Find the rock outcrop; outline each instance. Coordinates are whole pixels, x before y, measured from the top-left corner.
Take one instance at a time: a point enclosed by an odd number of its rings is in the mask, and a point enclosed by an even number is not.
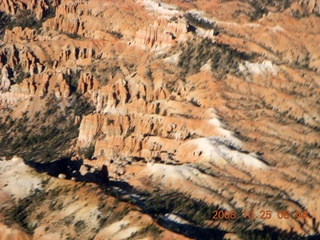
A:
[[[163,19],[158,20],[152,25],[147,28],[141,29],[136,32],[135,42],[138,46],[142,46],[150,48],[154,47],[155,48],[161,48],[172,45],[175,41],[181,41],[187,32],[187,23],[182,18],[177,18],[177,22]]]
[[[16,1],[14,0],[4,0],[0,2],[0,10],[9,14],[12,15],[19,13],[19,11],[29,10],[33,12],[38,20],[39,20],[43,19],[45,15],[49,8],[48,3],[44,0],[33,0],[29,1],[21,0]]]
[[[19,1],[21,0],[16,1],[12,0],[4,0],[0,2],[0,10],[7,13],[12,15],[16,14],[18,10],[25,10],[27,6],[24,2],[25,1]]]
[[[139,193],[149,192],[150,196],[157,195],[160,200],[169,196],[171,192],[195,201],[193,206],[217,206],[217,210],[254,211],[257,215],[262,209],[273,211],[272,219],[259,218],[241,221],[213,220],[208,214],[186,213],[184,209],[171,208],[171,202],[164,202],[166,213],[159,213],[154,209],[140,209],[146,212],[152,212],[166,223],[195,225],[176,228],[181,236],[202,239],[199,235],[192,235],[190,229],[205,231],[214,229],[228,234],[241,235],[235,229],[246,229],[252,234],[265,226],[281,233],[285,231],[304,236],[316,235],[320,232],[319,191],[320,178],[316,173],[320,168],[319,161],[320,125],[319,108],[320,62],[319,7],[318,1],[274,1],[271,5],[260,1],[177,1],[157,2],[149,0],[111,2],[103,0],[74,2],[70,0],[45,1],[41,0],[24,1],[0,0],[0,10],[14,18],[24,11],[32,12],[39,23],[38,28],[18,26],[5,30],[0,49],[0,151],[10,154],[19,151],[33,161],[47,162],[68,161],[79,164],[77,170],[67,169],[56,171],[64,181],[55,179],[68,185],[69,180],[108,184],[125,199],[141,208],[157,206],[155,198],[148,205],[144,203],[148,196],[140,197]],[[107,226],[102,216],[106,208],[93,206],[90,212],[101,211],[91,223],[95,229],[85,228],[89,234],[79,231],[81,238],[120,237],[140,233],[128,216],[123,217],[125,224],[111,219]],[[276,213],[286,209],[292,214],[304,210],[307,214],[302,218],[280,219]],[[40,239],[46,234],[41,225],[36,225],[34,235]],[[44,202],[45,209],[55,209],[57,205]],[[117,234],[118,225],[124,224],[126,230]],[[59,224],[60,231],[67,230],[67,224]],[[48,237],[60,238],[54,234],[54,226]],[[38,219],[32,215],[29,219]]]
[[[0,226],[0,230],[1,238],[4,240],[10,240],[8,239],[17,240],[31,240],[32,238],[32,237],[22,231],[17,227],[13,228],[10,228],[6,226],[1,224]]]

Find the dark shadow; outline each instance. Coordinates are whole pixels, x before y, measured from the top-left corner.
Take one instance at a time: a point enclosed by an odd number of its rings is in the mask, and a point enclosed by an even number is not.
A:
[[[62,158],[54,162],[48,163],[40,163],[32,161],[24,161],[26,165],[30,166],[40,173],[46,172],[51,176],[56,177],[61,173],[65,174],[67,179],[76,177],[77,181],[97,183],[107,195],[113,196],[121,201],[128,202],[137,206],[141,209],[141,212],[150,216],[160,225],[165,228],[176,233],[183,235],[189,238],[200,240],[205,239],[222,239],[226,232],[217,228],[203,227],[202,223],[198,223],[192,220],[187,214],[175,214],[183,219],[190,219],[187,223],[183,223],[169,219],[165,214],[175,212],[176,204],[180,205],[192,203],[193,208],[200,211],[200,207],[204,207],[211,212],[210,208],[203,202],[196,201],[187,196],[184,196],[178,193],[173,193],[163,194],[155,197],[156,193],[142,192],[134,188],[126,182],[120,181],[105,181],[107,176],[107,167],[103,168],[101,172],[87,172],[83,177],[79,172],[84,160],[77,160],[73,161],[69,158]],[[293,232],[287,232],[271,227],[265,226],[262,230],[238,231],[235,233],[244,239],[280,239],[304,239],[313,240],[320,239],[320,234],[307,237],[302,237]],[[180,198],[185,198],[185,200],[179,202]],[[209,219],[207,215],[205,218]],[[170,200],[168,203],[166,200]]]
[[[187,32],[191,32],[194,33],[196,32],[196,27],[190,24],[189,24],[187,28]]]
[[[175,222],[165,218],[161,218],[156,222],[163,227],[179,234],[182,234],[187,237],[199,240],[207,239],[208,240],[215,239],[213,240],[223,239],[225,232],[221,230],[217,229],[209,228],[205,228],[189,224],[184,224]]]
[[[133,189],[133,187],[129,184],[127,182],[119,181],[115,181],[111,180],[113,181],[109,181],[109,185],[113,187],[117,187],[123,190],[129,194],[131,194]]]
[[[244,239],[265,239],[276,240],[280,239],[291,240],[313,240],[320,239],[320,235],[318,234],[312,235],[314,236],[303,237],[292,231],[288,232],[289,231],[283,231],[279,229],[272,227],[264,226],[262,230],[256,230],[258,229],[248,231],[238,232],[238,235]]]
[[[42,173],[46,172],[49,176],[57,177],[61,174],[65,174],[66,179],[70,179],[74,177],[77,181],[84,182],[88,182],[95,183],[99,185],[108,185],[108,171],[106,166],[99,171],[88,172],[84,175],[81,176],[80,169],[83,164],[83,159],[77,160],[72,160],[69,158],[62,158],[56,161],[48,163],[41,163],[33,161],[29,161],[25,160],[25,164],[35,169],[37,172]]]
[[[185,236],[189,238],[200,240],[205,239],[223,239],[225,232],[221,230],[212,228],[206,228],[190,222],[190,224],[179,223],[171,220],[165,217],[165,213],[169,213],[175,211],[172,209],[167,209],[166,204],[164,203],[167,198],[171,198],[172,201],[176,198],[179,198],[180,194],[176,193],[172,193],[161,195],[160,200],[160,209],[156,210],[154,208],[158,203],[152,201],[151,205],[147,203],[152,197],[153,199],[153,194],[148,192],[141,192],[138,190],[133,188],[127,182],[122,182],[110,181],[109,187],[105,189],[106,194],[108,194],[118,198],[120,201],[129,202],[139,207],[142,213],[146,214],[152,217],[154,221],[163,227],[171,231]]]
[[[24,160],[25,164],[33,168],[38,172],[41,173],[46,172],[51,176],[57,177],[60,173],[64,174],[68,177],[66,178],[71,178],[72,173],[74,170],[79,171],[81,166],[84,162],[81,160],[71,161],[71,159],[69,158],[61,158],[61,159],[48,163],[39,163],[39,162]]]

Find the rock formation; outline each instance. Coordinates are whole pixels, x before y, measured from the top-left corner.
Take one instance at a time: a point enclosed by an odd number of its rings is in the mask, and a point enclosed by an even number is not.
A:
[[[202,238],[206,236],[237,237],[242,239],[255,234],[265,234],[265,228],[286,239],[301,236],[319,237],[319,167],[320,85],[319,1],[240,1],[181,1],[169,0],[163,2],[148,0],[114,2],[102,0],[76,2],[69,0],[46,1],[42,0],[24,1],[0,0],[0,11],[6,15],[0,47],[0,151],[8,158],[15,154],[21,155],[36,166],[55,163],[57,175],[65,180],[55,179],[53,186],[72,184],[79,195],[77,181],[88,181],[110,187],[108,194],[114,194],[118,200],[108,195],[107,207],[99,197],[95,197],[89,213],[74,214],[70,192],[62,221],[59,217],[59,203],[41,203],[46,212],[54,211],[54,216],[45,219],[55,222],[65,221],[66,228],[51,224],[48,233],[42,225],[34,225],[33,238],[59,238],[54,232],[55,228],[75,238],[103,238],[152,237],[150,231],[155,231],[154,239]],[[230,221],[224,218],[213,220],[211,213],[214,209],[224,211],[235,211],[239,214],[253,210],[257,216],[263,210],[272,212],[272,217]],[[121,212],[119,219],[105,219],[114,202],[121,201],[115,208]],[[17,19],[22,13],[34,20],[31,25],[25,25]],[[279,211],[289,211],[291,217],[286,220],[279,218]],[[29,213],[28,221],[40,223],[40,217]],[[41,197],[55,197],[48,187]],[[67,229],[67,223],[74,221],[76,231]],[[27,226],[19,235],[28,240]],[[161,225],[161,234],[153,228],[156,221]],[[84,216],[90,218],[90,224],[83,226]],[[14,226],[9,230],[5,226],[2,231],[16,231]],[[24,200],[29,196],[18,192]],[[134,206],[140,209],[144,214],[135,211]],[[167,231],[173,227],[177,234]],[[184,207],[174,205],[181,202]]]

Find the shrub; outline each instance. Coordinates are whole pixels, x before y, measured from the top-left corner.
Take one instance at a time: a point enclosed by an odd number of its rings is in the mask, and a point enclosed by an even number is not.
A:
[[[114,37],[118,39],[120,39],[124,36],[123,35],[121,32],[117,31],[107,31],[107,33],[108,33]]]
[[[27,28],[25,27],[32,29],[40,29],[42,25],[42,21],[37,20],[33,12],[29,9],[27,10],[23,10],[18,13],[17,16],[16,16],[12,18],[13,20],[6,26],[11,30],[17,26],[21,27],[23,29]]]
[[[80,153],[81,154],[87,159],[91,159],[94,153],[94,146],[92,143],[90,146],[81,150]]]
[[[13,24],[11,23],[12,21],[9,15],[8,15],[4,12],[0,11],[0,38],[2,39],[4,35],[5,31],[5,29],[8,27],[6,26]]]
[[[80,220],[76,222],[74,226],[76,232],[80,232],[84,230],[85,227],[86,229],[86,225],[85,221],[81,220]]]
[[[212,29],[214,28],[214,24],[201,18],[197,18],[197,17],[190,13],[186,13],[188,14],[185,14],[185,19],[186,17],[187,21],[194,25],[198,26],[205,29]]]
[[[183,69],[184,74],[187,75],[193,74],[199,71],[202,66],[211,60],[211,70],[218,78],[222,78],[224,74],[230,73],[231,74],[238,74],[238,67],[240,62],[250,60],[256,57],[256,54],[248,54],[244,52],[239,51],[226,44],[220,43],[214,43],[209,39],[202,39],[200,42],[193,38],[192,42],[189,42],[185,45],[181,45],[182,52],[179,59],[178,66]]]

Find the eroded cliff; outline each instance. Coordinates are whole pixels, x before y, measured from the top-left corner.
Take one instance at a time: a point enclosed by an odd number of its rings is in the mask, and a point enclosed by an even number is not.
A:
[[[168,1],[158,2],[149,0],[116,2],[100,0],[90,1],[0,1],[1,18],[8,24],[0,25],[3,36],[0,43],[0,70],[1,147],[2,155],[20,154],[28,161],[41,163],[67,159],[82,161],[81,175],[107,168],[112,187],[117,186],[117,194],[123,195],[152,217],[165,228],[173,230],[185,237],[196,238],[209,232],[214,236],[217,232],[226,238],[237,236],[244,239],[251,234],[265,235],[266,229],[282,237],[315,236],[319,233],[319,184],[320,104],[319,1],[230,1]],[[253,210],[259,218],[230,221],[223,218],[212,220],[212,210],[236,211],[239,217],[245,211]],[[187,207],[190,198],[199,209],[187,210],[174,206],[173,191]],[[104,225],[94,237],[98,239],[115,234],[114,229]],[[278,211],[289,211],[290,219],[279,219]],[[272,218],[260,218],[260,213],[267,210],[272,212]],[[130,184],[131,190],[121,190],[117,183]],[[18,16],[25,16],[33,22],[26,24]],[[298,212],[304,212],[303,217],[296,218]],[[168,227],[168,222],[174,223],[176,228]],[[36,226],[34,236],[40,237]],[[198,230],[200,236],[190,232]],[[162,203],[158,198],[169,199]],[[67,179],[77,175],[67,174]]]

